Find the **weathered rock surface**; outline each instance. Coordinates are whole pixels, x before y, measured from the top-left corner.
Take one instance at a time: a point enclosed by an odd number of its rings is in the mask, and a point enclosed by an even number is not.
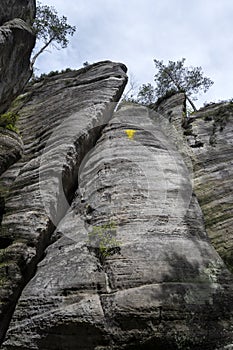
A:
[[[0,25],[0,102],[0,114],[6,111],[12,101],[22,90],[31,75],[30,64],[30,56],[35,43],[35,37],[32,32],[31,27],[35,14],[36,5],[35,0],[19,0],[15,1],[11,0],[1,0]]]
[[[115,106],[115,102],[119,100],[127,80],[125,73],[126,69],[124,65],[105,61],[80,70],[58,75],[37,83],[18,100],[18,110],[20,115],[19,122],[24,148],[24,153],[20,161],[8,169],[2,176],[2,186],[8,187],[9,191],[5,206],[5,213],[2,219],[0,249],[0,334],[2,339],[5,332],[17,299],[23,288],[34,272],[37,263],[42,258],[45,247],[51,243],[51,235],[55,227],[66,212],[77,185],[77,179],[79,166],[84,156],[94,145],[104,124],[108,121]]]
[[[7,170],[8,167],[13,164],[18,160],[20,159],[23,149],[23,144],[20,136],[16,133],[7,129],[0,128],[0,166],[1,164],[0,171],[0,175]]]
[[[177,94],[161,102],[157,107],[157,113],[140,106],[126,105],[113,115],[113,111],[127,81],[125,65],[107,61],[92,65],[78,71],[69,72],[45,79],[29,87],[11,106],[11,111],[20,113],[19,126],[21,135],[2,128],[0,133],[0,341],[3,350],[94,350],[146,349],[171,350],[233,350],[233,278],[223,261],[233,270],[233,198],[232,103],[217,104],[202,109],[187,122],[184,118],[184,94]],[[35,0],[2,0],[0,18],[0,114],[4,113],[30,77],[29,59],[35,40],[30,27],[35,14]]]
[[[7,129],[0,128],[0,175],[4,172],[13,164],[20,159],[21,156],[23,151],[23,144],[21,139],[19,135],[16,133]],[[3,212],[4,214],[5,202],[5,198],[8,192],[7,186],[0,184],[0,223],[1,223]],[[7,181],[9,182],[9,175]],[[1,237],[0,240],[1,241]]]
[[[17,1],[1,0],[0,27],[0,115],[5,112],[15,97],[19,94],[30,77],[31,73],[29,66],[31,52],[34,46],[35,38],[30,27],[35,14],[35,0],[21,0]],[[3,286],[7,281],[6,275],[11,275],[13,279],[17,273],[12,264],[10,267],[5,249],[13,242],[7,235],[1,227],[0,240],[0,300],[0,342],[6,327],[6,320],[13,311],[15,300],[10,292],[8,296]],[[11,165],[18,161],[21,156],[23,149],[23,143],[20,136],[14,132],[2,127],[0,129],[0,175],[6,171]],[[5,180],[0,183],[0,224],[2,221],[2,217],[5,211],[5,204],[10,185],[14,179],[17,173],[17,165],[15,170],[11,170],[6,174]],[[17,257],[13,254],[10,259],[12,263]],[[2,318],[3,313],[9,314],[5,318],[4,322]],[[17,286],[17,281],[12,282]]]
[[[31,25],[33,19],[35,15],[36,4],[35,0],[1,0],[0,24],[0,26],[4,24],[6,22],[16,18],[19,18],[23,20],[28,24]]]
[[[149,111],[144,107],[129,105],[119,110],[105,128],[95,147],[83,160],[79,173],[69,177],[77,182],[70,187],[78,187],[71,207],[61,220],[53,237],[54,243],[50,245],[34,277],[27,285],[20,298],[3,346],[3,350],[30,349],[93,349],[97,350],[126,349],[222,349],[233,342],[233,284],[232,276],[211,244],[205,231],[202,213],[192,189],[191,179],[183,158],[169,136],[176,130],[168,124],[167,118]],[[36,228],[46,224],[43,206],[37,206],[38,200],[27,200],[27,192],[34,193],[35,180],[30,186],[26,176],[34,176],[35,160],[29,156],[30,162],[25,165],[13,188],[23,188],[27,191],[22,210],[30,216],[30,224],[23,222],[25,229],[20,226],[20,234],[37,237]],[[13,189],[8,204],[10,210],[5,219],[10,228],[14,214],[14,226],[22,212]],[[37,102],[36,110],[39,116],[43,94],[41,87],[42,94],[36,94],[33,101],[24,108],[25,113]],[[49,153],[54,147],[58,147],[57,160],[61,163],[59,138],[55,136],[45,153]],[[76,100],[72,91],[72,100],[62,99],[65,106]],[[114,77],[112,84],[122,84],[123,79]],[[62,97],[57,93],[53,97],[58,105]],[[32,210],[36,205],[36,219],[32,219]],[[54,202],[53,198],[46,197],[47,205]],[[47,101],[46,106],[55,106],[55,101]],[[82,110],[78,109],[77,120],[82,117]],[[58,170],[56,162],[48,165]],[[175,105],[171,112],[176,115],[177,110]],[[91,149],[92,142],[89,147],[83,146],[86,151]],[[80,148],[74,148],[75,154]]]
[[[12,101],[21,91],[31,74],[29,67],[31,52],[34,46],[35,40],[30,27],[31,24],[35,15],[35,0],[20,0],[16,1],[10,0],[1,0],[0,25],[0,116],[8,108]],[[16,133],[0,127],[0,175],[11,165],[19,159],[22,151],[22,142],[20,138]]]
[[[222,103],[220,104],[214,104],[201,110],[194,116],[189,125],[189,129],[186,132],[188,141],[193,151],[194,177],[194,185],[196,193],[204,215],[206,228],[209,236],[214,246],[223,259],[232,270],[233,268],[233,136],[233,103]]]
[[[30,55],[35,43],[35,37],[32,32],[30,26],[21,19],[17,18],[3,24],[0,28],[0,68],[1,66],[0,75],[0,114],[6,111],[12,101],[22,90],[31,75],[30,64]]]
[[[184,127],[187,121],[185,115],[185,93],[177,93],[168,98],[161,101],[158,105],[154,106],[154,108],[159,115],[164,119],[165,118],[170,126],[165,129],[169,139],[173,142],[183,159],[189,171],[189,177],[191,182],[193,175],[193,161],[192,163],[193,154],[192,149],[187,142],[186,138],[184,134]]]

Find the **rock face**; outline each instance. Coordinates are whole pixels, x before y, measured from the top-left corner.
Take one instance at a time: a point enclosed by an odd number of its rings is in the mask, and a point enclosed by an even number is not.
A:
[[[63,75],[36,87],[30,101],[21,110],[22,130],[31,119],[31,126],[25,130],[24,138],[28,152],[23,159],[24,163],[11,189],[2,225],[10,231],[13,222],[18,237],[25,240],[21,250],[27,258],[27,265],[42,253],[45,242],[50,243],[43,259],[39,264],[35,275],[26,286],[19,300],[2,348],[6,349],[94,349],[99,350],[122,349],[223,349],[233,343],[232,327],[233,315],[233,284],[232,276],[211,244],[205,230],[202,212],[192,189],[191,174],[181,153],[187,157],[188,147],[179,152],[180,134],[166,117],[171,114],[177,123],[180,112],[174,98],[163,109],[163,115],[150,111],[146,108],[135,105],[124,105],[108,122],[109,114],[102,119],[109,102],[118,98],[125,83],[125,77],[122,67],[108,62],[92,67],[85,73]],[[63,191],[73,202],[68,210],[59,205],[62,198],[58,175],[62,166]],[[31,137],[29,131],[34,123],[45,109],[44,96],[49,113],[40,120]],[[101,67],[104,78],[96,76]],[[38,189],[38,167],[40,174],[40,189]],[[108,123],[100,135],[102,123]],[[23,192],[24,196],[23,204],[18,202]],[[13,245],[17,251],[19,244],[16,240]],[[93,128],[99,114],[97,128]],[[74,198],[69,194],[76,189]],[[57,227],[52,235],[54,223]]]
[[[30,64],[30,55],[35,43],[35,38],[31,30],[30,26],[34,17],[35,11],[35,0],[26,0],[14,1],[14,5],[12,0],[2,0],[1,3],[0,28],[0,83],[0,114],[4,112],[9,106],[11,102],[22,90],[25,84],[29,79],[31,75]]]
[[[6,129],[2,129],[0,133],[0,175],[6,171],[10,165],[14,164],[17,160],[19,160],[22,154],[23,150],[23,144],[21,139],[19,135],[12,131]],[[7,186],[3,185],[0,185],[0,222],[1,222],[4,211],[5,205],[5,197],[7,196],[8,192]],[[8,179],[6,179],[6,183],[9,182],[9,173],[8,175]],[[0,240],[1,242],[1,237]],[[0,246],[1,248],[1,243]]]
[[[16,133],[12,131],[6,129],[2,129],[0,133],[0,164],[1,166],[0,171],[0,175],[7,170],[8,167],[13,164],[18,160],[20,159],[23,149],[23,144],[21,139],[19,135]]]
[[[37,263],[42,258],[45,247],[51,243],[51,235],[69,206],[69,201],[74,197],[80,163],[85,155],[94,145],[104,124],[108,121],[115,106],[115,102],[119,100],[127,80],[125,73],[126,69],[124,65],[110,62],[103,62],[81,70],[59,75],[40,82],[36,84],[18,100],[19,122],[24,148],[24,153],[21,159],[6,171],[2,176],[1,181],[2,187],[7,188],[9,193],[5,202],[4,215],[2,219],[0,247],[0,281],[1,285],[0,296],[0,328],[1,338],[3,337],[19,294],[34,272]]]
[[[0,115],[12,104],[8,113],[18,112],[20,136],[11,130],[1,128],[0,133],[0,341],[2,350],[148,350],[220,350],[233,349],[233,278],[223,261],[232,269],[233,230],[232,179],[232,103],[213,105],[200,111],[188,121],[183,118],[185,95],[177,94],[161,102],[156,112],[139,105],[126,104],[114,113],[127,81],[126,68],[123,64],[107,61],[88,66],[80,70],[55,75],[31,85],[11,104],[12,100],[23,88],[30,75],[29,60],[34,41],[30,26],[35,13],[35,0],[3,0],[1,4],[0,25]]]
[[[30,27],[35,14],[35,0],[21,0],[17,1],[7,0],[1,0],[0,27],[0,126],[0,175],[6,171],[10,166],[20,159],[23,151],[23,143],[20,136],[13,131],[3,127],[3,121],[6,120],[6,115],[1,116],[7,109],[15,97],[19,94],[30,77],[31,73],[29,66],[31,52],[34,46],[35,38]],[[9,273],[8,264],[5,264],[6,255],[5,254],[5,248],[13,242],[1,229],[0,238],[0,284],[1,290],[0,292],[1,298],[0,314],[6,311],[5,306],[8,304],[1,300],[5,298],[4,289],[2,285],[6,280],[4,275]],[[9,191],[9,187],[16,175],[17,171],[10,170],[6,175],[5,180],[0,183],[0,223],[2,222],[2,218],[5,211],[5,202]],[[0,318],[0,339],[2,339],[6,323]],[[13,298],[8,308],[9,314],[13,311]],[[6,298],[12,298],[10,293]],[[11,116],[8,112],[7,118]]]
[[[214,246],[229,268],[233,269],[233,140],[232,136],[233,132],[233,103],[222,103],[220,104],[214,104],[198,112],[191,121],[186,132],[188,141],[193,151],[193,159],[195,179],[195,191],[198,197],[205,219],[206,228],[209,235]]]
[[[18,1],[10,0],[1,0],[0,26],[1,25],[2,25],[6,22],[11,20],[15,18],[20,18],[26,22],[27,24],[31,25],[33,19],[35,15],[36,5],[35,0],[16,0]]]

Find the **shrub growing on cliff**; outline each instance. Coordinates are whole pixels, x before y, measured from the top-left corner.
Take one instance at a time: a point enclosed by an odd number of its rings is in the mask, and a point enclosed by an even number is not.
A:
[[[155,75],[155,81],[156,83],[155,92],[158,98],[164,96],[168,91],[173,90],[180,92],[184,92],[188,101],[192,107],[195,112],[196,108],[192,100],[196,99],[195,95],[201,91],[206,92],[213,83],[211,79],[203,76],[202,67],[184,67],[185,58],[180,59],[177,62],[169,61],[167,65],[166,65],[161,61],[154,59],[155,66],[158,71]]]
[[[57,12],[54,7],[50,7],[46,5],[42,6],[41,2],[38,2],[36,13],[36,17],[34,21],[33,28],[37,38],[37,40],[41,40],[43,42],[43,46],[39,50],[32,59],[31,63],[31,67],[33,67],[36,60],[40,54],[44,52],[46,48],[52,44],[58,44],[62,48],[66,48],[69,42],[68,35],[73,36],[76,30],[76,26],[72,26],[67,23],[67,17],[63,16],[59,17]]]
[[[18,119],[18,114],[16,113],[11,112],[7,112],[7,113],[0,115],[0,127],[13,131],[17,133],[18,133],[18,129],[15,125]]]
[[[120,242],[116,239],[116,230],[117,228],[115,222],[109,222],[109,223],[99,226],[93,226],[93,230],[92,231],[88,233],[88,245],[89,249],[94,250],[98,258],[100,259],[101,263],[104,263],[106,258],[111,255],[119,251],[120,246]]]
[[[139,91],[137,97],[138,102],[145,105],[149,105],[148,106],[156,101],[156,95],[154,87],[153,88],[152,84],[148,83],[149,84],[142,84],[144,85],[140,86]]]
[[[183,92],[186,96],[186,98],[194,112],[197,109],[192,101],[198,99],[195,95],[202,91],[205,93],[213,83],[212,79],[203,76],[202,67],[184,67],[185,59],[184,57],[176,62],[171,61],[170,60],[166,66],[162,61],[154,60],[157,71],[154,78],[156,85],[155,87],[149,83],[140,85],[137,93],[134,87],[129,89],[131,96],[129,97],[125,94],[123,98],[123,102],[133,102],[143,104],[149,106],[156,102],[156,104],[178,92]]]

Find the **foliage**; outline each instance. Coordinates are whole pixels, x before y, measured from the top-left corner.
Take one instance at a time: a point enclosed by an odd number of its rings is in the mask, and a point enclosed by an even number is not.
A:
[[[92,231],[88,233],[88,246],[95,250],[98,256],[102,263],[105,261],[106,257],[107,257],[113,254],[117,251],[119,251],[120,246],[120,242],[116,239],[116,227],[117,229],[115,222],[111,222],[106,224],[98,226],[93,226],[93,230]]]
[[[149,83],[147,84],[142,84],[144,85],[140,86],[139,91],[137,97],[137,101],[142,104],[145,105],[150,105],[156,101],[156,96],[154,87]]]
[[[137,98],[132,95],[128,96],[123,96],[121,100],[121,104],[132,103],[139,103],[137,99]]]
[[[155,79],[156,87],[149,83],[140,86],[137,93],[136,92],[134,81],[130,82],[130,88],[123,96],[122,102],[129,102],[138,103],[149,106],[155,103],[157,106],[160,102],[176,93],[181,92],[185,93],[186,99],[189,103],[195,112],[196,108],[192,100],[197,99],[196,95],[203,90],[204,94],[214,82],[212,80],[204,76],[201,67],[185,67],[185,58],[183,58],[177,62],[169,61],[166,66],[162,61],[154,60],[157,71],[155,75]],[[186,106],[187,113],[189,116],[191,112]]]
[[[69,42],[68,37],[70,34],[72,37],[76,30],[76,26],[72,26],[67,23],[67,17],[63,16],[59,17],[57,12],[55,8],[47,5],[43,5],[39,2],[38,2],[36,14],[36,17],[33,24],[33,28],[36,35],[37,39],[43,42],[43,46],[34,56],[31,63],[32,68],[38,56],[50,45],[56,43],[62,48],[66,48]]]
[[[124,93],[121,100],[122,103],[138,103],[137,96],[138,85],[134,76],[131,72],[129,75],[129,79],[128,84],[127,83],[128,89]]]
[[[7,112],[7,113],[0,115],[0,127],[13,131],[17,133],[18,133],[18,129],[15,125],[18,119],[18,114],[13,112]]]
[[[155,92],[157,97],[161,97],[165,95],[169,90],[174,90],[178,92],[184,92],[188,101],[191,105],[194,110],[197,110],[190,97],[195,100],[197,96],[192,96],[199,93],[200,91],[207,92],[207,91],[213,83],[211,79],[203,76],[202,67],[184,67],[185,59],[184,57],[176,62],[170,60],[166,66],[163,62],[164,61],[154,60],[155,66],[158,71],[155,75],[155,79],[156,85]]]
[[[48,73],[43,73],[39,76],[37,76],[34,74],[33,74],[31,79],[29,83],[33,84],[36,83],[40,82],[46,79],[47,78],[55,76],[59,74],[68,73],[68,72],[72,72],[72,69],[68,68],[65,69],[60,71],[56,70],[57,71],[51,71]]]
[[[143,84],[138,88],[133,80],[130,80],[130,86],[128,90],[123,96],[123,97],[121,101],[123,103],[137,103],[149,106],[150,105],[155,102],[156,98],[153,86],[149,83],[147,84]]]

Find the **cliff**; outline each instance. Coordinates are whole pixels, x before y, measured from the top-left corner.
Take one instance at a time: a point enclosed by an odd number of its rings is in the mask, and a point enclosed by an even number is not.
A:
[[[213,104],[198,111],[187,120],[184,116],[185,95],[179,93],[164,100],[154,110],[135,104],[118,104],[127,81],[125,64],[106,61],[97,63],[76,71],[57,74],[27,86],[15,100],[30,75],[29,59],[34,40],[30,28],[35,9],[33,1],[22,0],[9,7],[9,1],[4,0],[0,24],[10,33],[1,55],[3,71],[0,87],[0,109],[9,116],[18,115],[17,129],[10,130],[2,126],[0,130],[0,340],[2,350],[118,350],[122,349],[199,350],[228,350],[233,348],[233,328],[232,189],[232,116],[233,112],[232,103]],[[24,64],[11,75],[16,54],[24,58]],[[17,32],[14,45],[10,47],[11,37]],[[7,59],[10,53],[12,60]]]
[[[0,27],[0,111],[0,126],[1,130],[0,135],[0,161],[1,163],[0,174],[4,172],[10,165],[20,158],[22,147],[21,139],[15,134],[6,129],[1,128],[7,122],[6,117],[2,115],[8,108],[14,99],[20,94],[31,75],[30,64],[30,55],[35,43],[35,38],[31,30],[31,26],[35,13],[35,0],[25,0],[17,1],[1,0]]]
[[[35,43],[35,39],[30,26],[35,14],[35,0],[30,0],[12,1],[2,0],[1,3],[0,26],[0,68],[1,66],[0,75],[0,113],[3,113],[9,106],[12,101],[22,90],[31,75],[30,66],[30,55]]]
[[[204,133],[196,131],[197,125],[209,125],[204,110],[193,116],[186,128],[182,128],[184,101],[183,93],[176,95],[162,102],[156,112],[139,105],[123,105],[116,113],[114,110],[127,81],[124,65],[105,61],[80,70],[56,75],[33,85],[16,101],[20,117],[19,123],[24,151],[20,160],[11,165],[1,176],[1,187],[6,195],[1,227],[1,335],[8,329],[2,349],[76,349],[78,344],[80,349],[188,349],[221,349],[232,343],[232,277],[214,247],[218,248],[213,238],[212,244],[206,231],[208,218],[203,213],[199,204],[203,205],[200,188],[201,150],[212,159],[212,152],[222,152],[218,138],[225,132],[229,133],[229,124],[216,134],[216,141],[205,145],[201,138]],[[227,245],[223,237],[220,246]],[[229,182],[230,178],[225,177],[223,181]]]
[[[227,103],[213,104],[199,111],[190,122],[187,139],[189,144],[193,150],[193,162],[195,178],[194,179],[194,188],[199,200],[204,215],[207,232],[215,248],[221,256],[229,268],[233,270],[233,198],[232,194],[233,174],[233,142],[232,138],[233,130],[233,103]]]
[[[51,236],[55,227],[60,221],[64,215],[77,187],[77,180],[79,167],[84,156],[94,145],[104,124],[108,121],[115,106],[114,102],[118,100],[126,83],[125,69],[123,65],[106,62],[95,65],[91,69],[72,72],[37,83],[17,101],[17,109],[20,116],[18,126],[21,131],[21,135],[24,147],[24,152],[21,159],[8,169],[2,176],[1,187],[4,191],[5,204],[1,227],[1,290],[0,294],[1,304],[1,336],[3,336],[18,297],[25,285],[35,272],[37,264],[43,257],[45,248],[53,241]]]

